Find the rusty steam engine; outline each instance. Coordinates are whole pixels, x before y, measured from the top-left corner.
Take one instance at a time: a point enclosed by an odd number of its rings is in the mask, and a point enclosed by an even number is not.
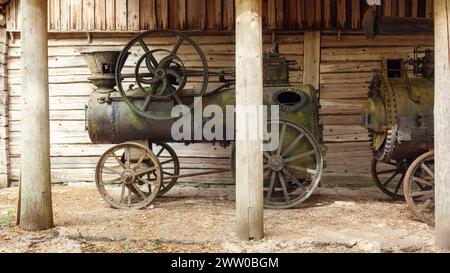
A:
[[[231,139],[226,133],[234,129],[234,120],[224,119],[223,128],[215,128],[216,134],[214,138],[196,137],[193,129],[185,138],[175,138],[173,128],[183,117],[174,117],[172,112],[175,106],[183,106],[184,114],[191,118],[188,123],[194,128],[216,124],[213,116],[195,120],[194,110],[200,107],[217,106],[225,112],[227,107],[235,105],[234,71],[210,72],[207,60],[202,50],[195,41],[183,33],[165,30],[153,30],[140,34],[127,44],[122,51],[93,51],[82,53],[92,72],[91,83],[96,86],[86,110],[87,129],[93,144],[118,144],[105,152],[99,161],[96,172],[97,188],[106,202],[116,208],[146,208],[159,196],[168,192],[181,178],[227,172],[234,168],[219,169],[195,174],[181,174],[181,163],[175,151],[168,143],[204,143],[219,144],[224,147],[234,145],[234,130]],[[264,184],[265,206],[272,208],[289,208],[302,202],[310,196],[319,184],[323,170],[322,130],[319,121],[319,97],[312,86],[290,85],[289,72],[294,62],[288,60],[279,53],[277,45],[273,51],[264,55],[264,105],[279,105],[279,119],[267,119],[267,129],[278,130],[280,143],[276,149],[264,153]],[[219,78],[220,85],[211,90],[207,90],[209,81],[212,76]],[[157,44],[162,40],[174,42],[170,47]]]

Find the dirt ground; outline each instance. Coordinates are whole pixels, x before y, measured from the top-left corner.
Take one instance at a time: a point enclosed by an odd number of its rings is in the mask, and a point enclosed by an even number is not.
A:
[[[17,189],[13,188],[0,191],[0,252],[133,252],[231,252],[235,253],[260,252],[436,252],[433,246],[434,228],[414,220],[405,203],[388,200],[374,188],[322,188],[300,208],[288,210],[266,210],[265,215],[266,238],[258,242],[241,243],[234,238],[235,226],[234,187],[214,187],[187,185],[179,186],[148,209],[141,211],[122,211],[109,208],[101,199],[94,185],[55,186],[53,190],[54,212],[56,228],[50,231],[35,233],[24,232],[14,226]]]

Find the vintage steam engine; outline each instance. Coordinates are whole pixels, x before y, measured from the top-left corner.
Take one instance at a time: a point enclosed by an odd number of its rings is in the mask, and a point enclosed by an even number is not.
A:
[[[234,72],[221,70],[217,72],[209,71],[206,57],[196,42],[185,34],[166,30],[153,30],[140,34],[127,44],[122,51],[93,51],[82,53],[92,72],[91,83],[97,87],[93,92],[86,110],[87,129],[93,144],[118,144],[105,152],[98,164],[96,172],[97,187],[105,201],[115,208],[146,208],[159,196],[168,192],[181,178],[227,172],[234,168],[220,169],[194,174],[181,174],[181,163],[176,153],[168,143],[212,143],[226,147],[234,144],[234,121],[225,116],[221,118],[223,128],[215,128],[213,138],[197,134],[199,129],[219,123],[216,116],[196,118],[195,109],[205,109],[209,106],[217,106],[225,113],[228,106],[235,106]],[[292,86],[289,81],[289,69],[294,63],[283,57],[276,46],[273,51],[264,55],[264,105],[279,105],[281,119],[267,119],[268,130],[279,130],[279,146],[264,153],[264,190],[266,206],[272,208],[289,208],[306,200],[318,186],[323,170],[322,130],[319,121],[318,108],[319,104],[317,92],[310,86]],[[192,127],[180,137],[176,134],[180,130],[174,130],[185,116],[189,118],[186,127]],[[218,77],[220,85],[212,90],[208,90],[209,77]],[[173,117],[173,108],[184,109],[182,115]],[[173,46],[161,45],[161,41],[173,41]]]
[[[369,97],[364,107],[363,120],[364,127],[368,129],[374,158],[372,165],[372,174],[375,184],[386,194],[395,199],[404,197],[404,189],[403,185],[407,170],[413,161],[418,157],[433,148],[434,140],[434,85],[433,81],[434,73],[434,56],[432,50],[419,51],[415,50],[415,58],[402,63],[399,73],[387,74],[376,74],[370,86]],[[407,66],[413,67],[413,76],[408,75]],[[418,189],[425,189],[426,185],[417,184]],[[420,53],[424,57],[419,57]]]

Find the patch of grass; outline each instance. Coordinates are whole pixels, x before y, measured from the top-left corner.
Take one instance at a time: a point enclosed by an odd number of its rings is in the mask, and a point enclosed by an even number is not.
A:
[[[15,209],[10,208],[4,214],[0,216],[0,226],[3,227],[11,227],[15,226],[15,223],[16,213]]]

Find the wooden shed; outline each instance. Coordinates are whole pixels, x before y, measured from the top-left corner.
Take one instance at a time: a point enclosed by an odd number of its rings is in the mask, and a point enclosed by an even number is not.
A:
[[[92,87],[88,81],[89,71],[79,52],[94,48],[108,48],[121,49],[133,35],[145,30],[160,28],[184,30],[197,41],[206,54],[212,71],[217,71],[222,68],[233,68],[235,64],[235,8],[233,0],[112,0],[49,0],[49,62],[52,172],[53,182],[93,182],[97,159],[108,147],[92,145],[85,128],[85,109]],[[321,120],[324,126],[325,141],[328,148],[325,183],[344,184],[369,183],[371,155],[367,131],[361,125],[361,106],[367,95],[369,83],[375,71],[386,71],[386,60],[412,58],[415,47],[432,48],[434,41],[433,35],[378,36],[374,39],[367,39],[361,29],[362,16],[367,7],[366,1],[327,0],[319,1],[297,0],[265,0],[263,4],[263,17],[265,50],[270,50],[275,39],[281,43],[281,52],[290,59],[296,60],[302,69],[290,75],[293,83],[310,83],[320,90],[321,104]],[[0,185],[18,180],[22,148],[20,144],[21,122],[21,87],[20,76],[21,46],[21,0],[11,0],[7,6],[3,6],[6,24],[0,31],[1,81],[0,132]],[[182,164],[191,171],[214,168],[218,165],[229,164],[230,151],[219,147],[195,145],[188,148],[176,147],[183,159]],[[389,16],[431,18],[433,14],[433,0],[384,0],[382,13]],[[194,182],[232,183],[231,175],[206,176]],[[214,86],[218,80],[212,76],[210,86]]]

